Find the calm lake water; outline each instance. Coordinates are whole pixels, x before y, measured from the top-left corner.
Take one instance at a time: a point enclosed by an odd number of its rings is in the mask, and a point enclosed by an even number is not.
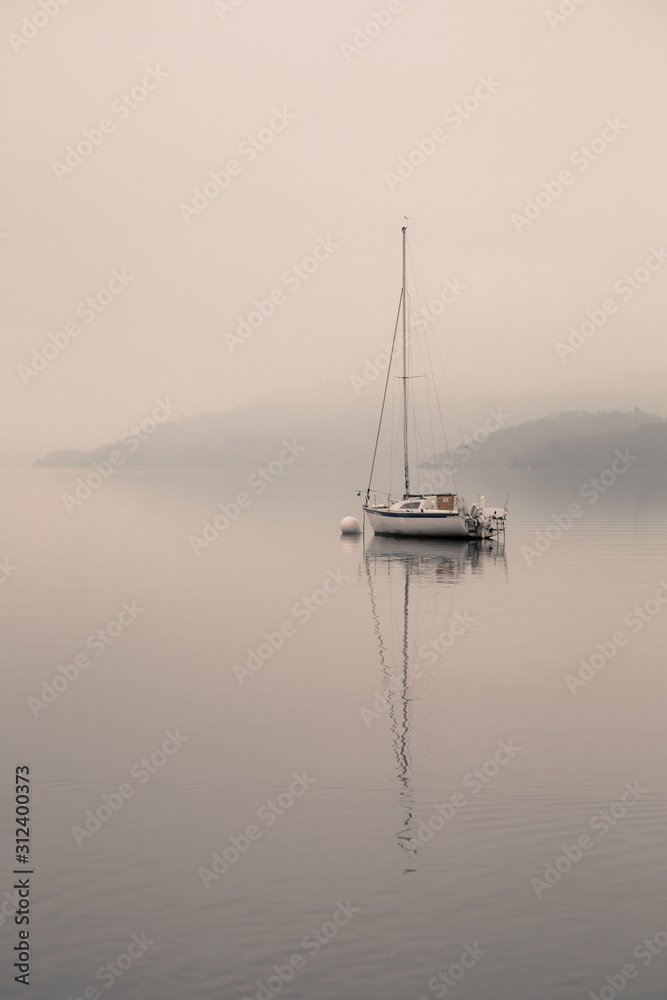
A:
[[[296,462],[227,528],[195,555],[190,539],[246,486],[249,473],[118,473],[69,515],[60,496],[72,491],[76,472],[28,471],[2,474],[3,558],[16,568],[0,587],[5,645],[2,742],[4,827],[1,875],[2,998],[27,995],[13,979],[13,786],[15,765],[30,765],[32,790],[31,997],[41,1000],[104,996],[142,1000],[242,1000],[248,998],[403,1000],[451,996],[466,1000],[564,1000],[589,997],[664,998],[667,973],[665,643],[667,611],[655,596],[667,574],[666,477],[635,465],[593,503],[579,490],[598,470],[497,470],[484,486],[488,502],[511,500],[506,542],[463,544],[340,538],[339,520],[358,511],[355,490],[366,483],[363,472],[301,469]],[[575,501],[582,515],[533,555],[525,548]],[[470,472],[457,485],[471,503],[481,485]]]

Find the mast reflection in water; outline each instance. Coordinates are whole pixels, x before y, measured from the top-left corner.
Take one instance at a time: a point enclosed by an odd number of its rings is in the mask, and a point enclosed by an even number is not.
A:
[[[405,815],[402,826],[396,834],[399,847],[409,856],[404,873],[415,872],[412,863],[420,845],[413,828],[414,812],[414,793],[412,785],[411,727],[413,720],[411,687],[419,684],[426,671],[438,671],[443,665],[442,657],[433,663],[416,652],[448,628],[452,621],[451,608],[456,586],[464,575],[483,573],[488,564],[499,565],[507,572],[504,537],[466,542],[387,537],[375,535],[365,547],[363,555],[374,630],[376,636],[383,679],[383,705],[389,716],[399,789],[399,800]]]

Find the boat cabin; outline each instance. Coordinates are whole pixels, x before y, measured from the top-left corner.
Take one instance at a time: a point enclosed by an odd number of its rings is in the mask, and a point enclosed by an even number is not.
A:
[[[392,505],[392,511],[429,511],[434,510],[452,513],[455,509],[455,502],[456,496],[453,494],[440,494],[421,497],[415,497],[398,502]]]

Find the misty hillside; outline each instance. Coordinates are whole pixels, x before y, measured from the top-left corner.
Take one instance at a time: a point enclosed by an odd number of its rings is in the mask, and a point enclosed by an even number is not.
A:
[[[32,463],[37,468],[61,468],[86,467],[108,458],[111,451],[118,450],[123,454],[123,469],[193,468],[204,469],[239,466],[270,461],[281,449],[283,440],[294,441],[306,450],[300,458],[301,463],[324,465],[370,461],[376,415],[367,408],[359,408],[360,412],[347,414],[329,401],[320,405],[250,404],[223,413],[198,415],[160,424],[149,432],[126,435],[119,441],[106,443],[93,449],[54,451]]]
[[[533,468],[567,466],[583,466],[606,465],[612,460],[616,451],[626,452],[638,459],[646,466],[663,467],[667,464],[667,420],[645,422],[633,430],[624,433],[604,432],[552,439],[518,457],[512,463],[515,467],[529,465]]]
[[[629,412],[596,412],[568,411],[503,429],[493,434],[485,444],[469,452],[465,462],[470,465],[529,466],[534,467],[594,465],[603,462],[618,448],[624,448],[631,444],[647,453],[641,455],[652,461],[664,463],[667,446],[667,422],[663,417],[636,410]]]
[[[65,450],[53,452],[33,462],[36,468],[82,468],[107,459],[111,451],[120,451],[124,469],[210,469],[239,466],[270,461],[281,449],[283,440],[295,441],[306,449],[299,461],[307,465],[351,465],[369,460],[376,427],[376,415],[365,406],[349,414],[330,401],[319,405],[248,405],[220,414],[201,415],[158,425],[147,433],[139,432],[89,450]],[[466,449],[462,440],[450,444],[454,466],[475,465],[521,466],[594,465],[605,461],[618,448],[633,447],[652,463],[664,464],[667,453],[667,419],[637,410],[630,412],[565,412],[498,430],[476,447]],[[425,465],[438,465],[444,458],[440,456]],[[472,424],[469,437],[474,438],[476,425]]]

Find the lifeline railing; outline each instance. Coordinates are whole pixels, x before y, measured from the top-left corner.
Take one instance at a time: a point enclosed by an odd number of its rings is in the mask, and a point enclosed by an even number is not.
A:
[[[391,497],[389,493],[385,493],[375,489],[369,489],[365,491],[361,490],[357,491],[357,495],[363,497],[363,502],[365,506],[378,507],[389,507],[391,502]]]

